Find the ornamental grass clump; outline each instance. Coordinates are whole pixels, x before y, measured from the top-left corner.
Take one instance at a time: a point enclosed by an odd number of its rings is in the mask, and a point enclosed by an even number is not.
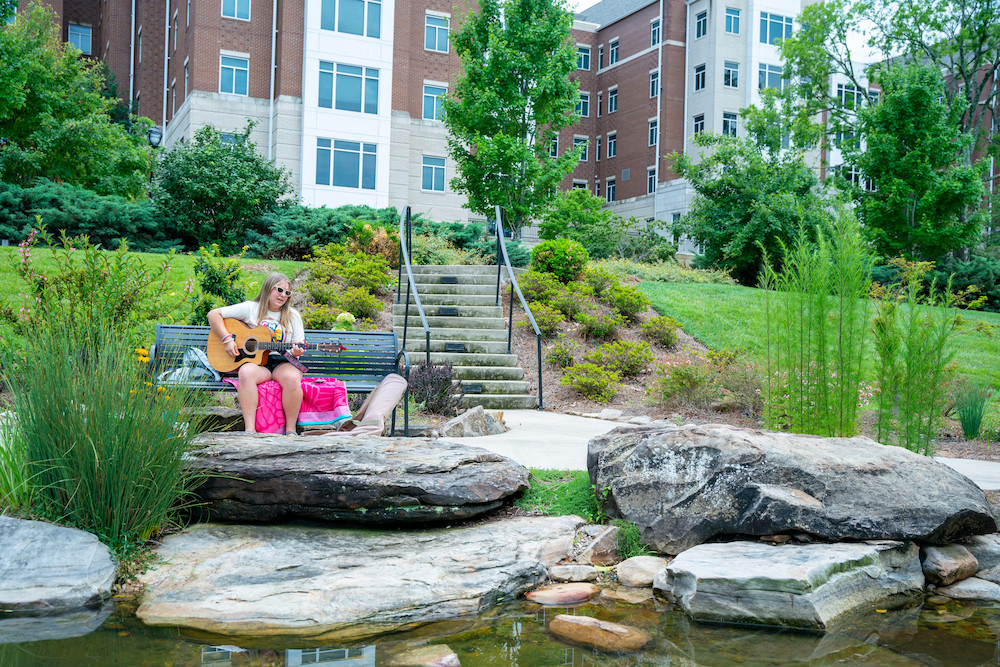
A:
[[[589,399],[602,403],[610,401],[617,393],[620,387],[620,376],[615,372],[592,363],[575,364],[567,370],[565,375],[560,381],[561,385],[571,387]]]
[[[956,396],[955,408],[964,436],[968,440],[973,440],[979,437],[982,428],[982,424],[987,410],[987,406],[993,395],[993,391],[988,387],[974,385],[963,388]]]

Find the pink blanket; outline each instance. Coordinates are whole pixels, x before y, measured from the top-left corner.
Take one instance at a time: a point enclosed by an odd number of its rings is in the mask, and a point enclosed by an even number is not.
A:
[[[349,409],[345,382],[328,378],[304,378],[302,382],[303,394],[303,402],[298,419],[298,425],[311,426],[325,424],[332,424],[351,417]],[[277,381],[270,380],[258,385],[258,397],[259,401],[255,421],[255,429],[261,433],[282,433],[285,429],[285,421],[281,400],[281,387]],[[238,378],[225,378],[224,381],[238,387]]]

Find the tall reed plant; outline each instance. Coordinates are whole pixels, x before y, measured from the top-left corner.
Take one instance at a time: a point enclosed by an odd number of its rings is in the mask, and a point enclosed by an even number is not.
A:
[[[973,440],[979,437],[989,402],[993,396],[992,388],[975,385],[964,387],[955,397],[955,408],[964,436],[968,440]]]
[[[871,283],[872,257],[863,238],[856,217],[838,201],[829,209],[825,226],[816,229],[816,242],[811,241],[803,229],[793,247],[784,247],[780,272],[767,260],[761,277],[766,323],[765,344],[764,419],[768,427],[826,436],[853,436],[857,431],[860,391],[863,385],[863,364],[870,310],[868,296]]]
[[[95,331],[83,334],[58,318],[40,325],[34,336],[30,355],[9,358],[4,377],[13,390],[14,418],[10,425],[10,444],[16,448],[15,459],[23,464],[22,477],[30,481],[31,513],[94,533],[120,557],[127,557],[155,532],[170,525],[196,480],[185,467],[183,457],[199,427],[182,417],[193,395],[154,387],[146,376],[146,365],[138,362],[128,340],[106,322]]]
[[[935,437],[948,396],[949,366],[955,354],[952,340],[959,324],[954,312],[949,310],[954,300],[950,284],[942,291],[935,284],[925,285],[924,277],[932,267],[932,263],[896,259],[889,262],[900,271],[901,282],[896,288],[876,290],[877,304],[873,329],[878,387],[876,433],[877,440],[885,444],[895,444],[925,455],[933,455],[935,448]]]
[[[26,511],[31,506],[31,488],[24,444],[18,438],[19,432],[15,429],[12,416],[9,412],[0,423],[0,514],[19,513]]]

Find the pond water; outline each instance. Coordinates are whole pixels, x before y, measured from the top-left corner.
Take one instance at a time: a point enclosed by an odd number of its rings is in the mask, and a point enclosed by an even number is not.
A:
[[[425,644],[447,644],[459,657],[463,667],[500,667],[585,666],[636,667],[658,665],[821,665],[844,664],[897,665],[1000,665],[1000,606],[985,606],[955,601],[940,605],[928,602],[902,610],[863,612],[826,634],[783,632],[767,629],[698,623],[654,601],[638,605],[604,601],[570,609],[541,607],[527,602],[511,603],[473,621],[428,624],[410,632],[385,635],[365,642],[335,646],[250,639],[196,637],[171,629],[145,627],[124,604],[70,619],[79,628],[100,627],[79,637],[40,639],[42,633],[66,632],[64,623],[57,627],[38,619],[0,618],[0,642],[29,638],[38,640],[0,644],[0,667],[68,666],[214,666],[289,666],[372,667],[389,664],[403,650]],[[643,653],[613,656],[563,644],[547,633],[546,622],[559,613],[593,616],[646,629],[656,637],[653,644]]]

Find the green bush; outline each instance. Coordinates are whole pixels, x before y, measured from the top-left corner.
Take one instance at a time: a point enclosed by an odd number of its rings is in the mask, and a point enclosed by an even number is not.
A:
[[[454,248],[462,252],[462,257],[468,257],[470,261],[454,262],[458,264],[496,264],[496,237],[486,230],[486,226],[480,223],[446,222],[435,222],[418,217],[413,220],[413,233],[442,238]],[[508,256],[513,267],[523,267],[529,264],[530,254],[519,241],[507,240],[506,244]],[[474,257],[477,261],[471,261]]]
[[[575,340],[567,338],[561,334],[555,344],[551,346],[545,357],[547,362],[564,369],[574,365],[574,353],[580,346]]]
[[[617,341],[603,344],[596,349],[584,355],[584,360],[602,367],[612,370],[625,377],[633,377],[639,375],[649,363],[655,359],[648,343],[642,342]]]
[[[641,325],[641,331],[649,338],[661,346],[669,348],[677,344],[678,337],[677,332],[681,325],[674,319],[666,316],[656,316],[651,318]]]
[[[595,264],[589,264],[585,273],[585,280],[590,286],[595,296],[600,299],[611,288],[619,283],[618,279],[612,272],[607,269]]]
[[[414,234],[413,239],[413,247],[411,253],[411,264],[421,264],[438,266],[457,265],[482,265],[488,263],[484,257],[474,250],[458,248],[451,244],[446,238],[427,234]]]
[[[654,555],[655,553],[643,544],[640,532],[636,524],[630,521],[622,519],[618,519],[613,522],[618,529],[617,534],[617,553],[622,560],[637,556],[643,556]]]
[[[557,310],[545,304],[538,302],[529,302],[528,305],[542,335],[547,338],[552,336],[558,332],[559,327],[565,320],[562,314]],[[525,319],[518,322],[518,326],[531,327],[530,323],[525,316]]]
[[[200,248],[194,271],[200,292],[192,297],[192,310],[188,320],[190,324],[202,325],[206,323],[208,312],[216,308],[245,301],[249,290],[249,281],[243,270],[241,261],[246,251],[233,258],[222,255],[217,244],[213,244],[210,249]]]
[[[649,299],[634,287],[623,285],[616,285],[607,290],[604,297],[604,302],[616,309],[626,320],[637,323],[639,314],[645,311],[651,303]]]
[[[660,365],[657,369],[658,377],[649,389],[649,393],[656,402],[666,405],[673,405],[706,409],[718,395],[718,388],[715,369],[711,363],[701,357],[670,362]]]
[[[573,281],[567,284],[552,301],[553,306],[561,312],[569,319],[575,319],[579,313],[588,310],[591,306],[595,305],[591,297],[592,293],[591,288],[586,283]]]
[[[347,287],[335,295],[332,305],[352,314],[359,319],[369,319],[373,320],[377,318],[382,309],[382,302],[363,288],[359,287]]]
[[[625,322],[621,315],[616,311],[603,315],[584,312],[577,314],[575,320],[582,325],[582,335],[588,339],[597,339],[606,340],[612,338],[616,334],[618,326],[623,326]]]
[[[981,306],[983,310],[994,312],[1000,312],[1000,259],[994,257],[978,255],[973,257],[966,261],[951,259],[941,264],[931,277],[940,286],[947,285],[950,277],[953,290],[957,293],[964,293],[971,287],[977,288],[978,294],[987,298]]]
[[[560,381],[561,385],[571,387],[589,399],[599,402],[608,402],[616,395],[620,387],[620,378],[618,374],[611,370],[603,368],[593,363],[574,364],[567,370],[564,376]]]
[[[333,307],[326,303],[320,303],[316,304],[307,304],[301,313],[303,321],[304,328],[309,329],[333,330],[337,317],[344,312],[339,308]]]
[[[579,243],[568,239],[555,239],[542,242],[533,249],[531,256],[531,269],[552,274],[559,280],[564,283],[579,279],[589,259],[588,251]]]
[[[620,280],[624,280],[629,276],[633,276],[643,281],[674,283],[719,284],[734,284],[735,282],[726,271],[689,268],[677,262],[647,263],[623,259],[593,261],[590,266],[606,269]]]
[[[455,382],[452,363],[436,364],[423,361],[411,372],[409,380],[409,388],[410,394],[417,403],[421,403],[426,411],[436,415],[452,416],[456,414],[462,396],[460,383]]]
[[[552,306],[563,290],[563,286],[552,274],[535,271],[529,271],[517,277],[519,287],[526,300],[530,302],[540,302]]]

